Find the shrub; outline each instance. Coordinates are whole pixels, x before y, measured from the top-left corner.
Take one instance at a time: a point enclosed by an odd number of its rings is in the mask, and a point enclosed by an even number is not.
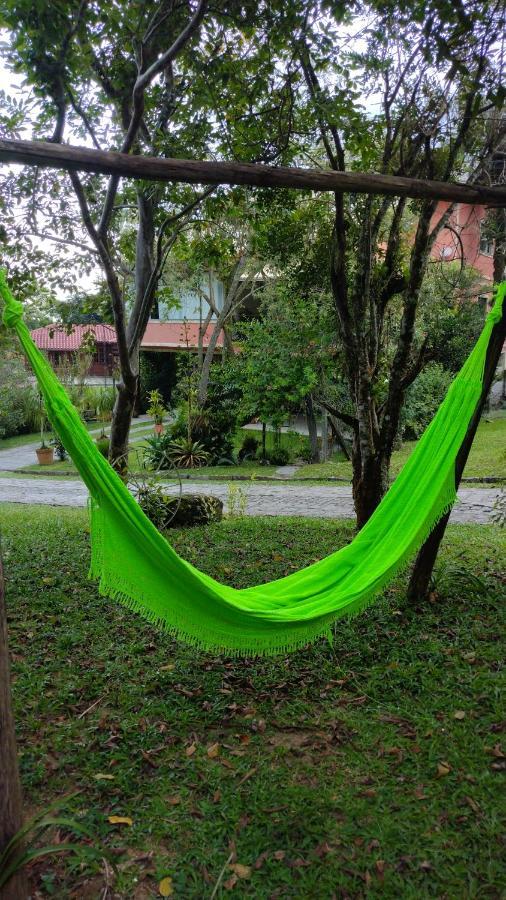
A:
[[[186,438],[178,441],[171,441],[167,447],[167,454],[169,461],[178,468],[197,468],[207,465],[209,461],[209,455],[202,444],[191,439]]]
[[[267,452],[267,458],[270,464],[278,466],[283,466],[289,463],[291,458],[288,449],[281,447],[276,447]]]
[[[238,458],[240,461],[248,459],[252,461],[256,457],[260,444],[259,440],[252,435],[247,435],[242,442],[241,447],[238,453]]]
[[[452,379],[451,374],[438,363],[431,363],[423,370],[407,391],[405,403],[401,413],[400,430],[403,439],[410,440],[417,440],[431,421],[445,396]]]
[[[109,455],[110,443],[109,439],[106,437],[99,437],[95,442],[97,447],[102,455],[107,459]]]
[[[207,461],[211,464],[220,464],[221,460],[232,462],[233,447],[232,432],[223,430],[219,418],[214,420],[208,410],[192,415],[190,426],[191,440],[200,445],[207,455]],[[188,424],[186,419],[181,416],[170,430],[171,439],[178,442],[188,440]]]
[[[68,455],[64,446],[61,440],[58,436],[55,436],[54,440],[51,442],[54,447],[55,453],[58,460],[62,462],[68,458]]]
[[[20,360],[13,357],[0,361],[0,437],[9,437],[27,430],[28,420],[29,401],[36,392],[29,384],[27,372]]]
[[[144,459],[148,466],[154,470],[170,468],[172,464],[169,457],[168,450],[170,444],[172,440],[171,432],[166,432],[162,434],[149,437],[145,439],[146,447],[144,453]]]

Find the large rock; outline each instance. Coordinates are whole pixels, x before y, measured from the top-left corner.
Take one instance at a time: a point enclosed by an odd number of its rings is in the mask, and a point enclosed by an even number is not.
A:
[[[212,495],[196,494],[184,494],[180,497],[164,496],[169,520],[176,508],[175,514],[165,527],[176,527],[208,524],[222,520],[223,515],[223,502],[218,498]]]
[[[176,496],[157,493],[148,497],[144,494],[139,496],[139,502],[147,516],[152,520],[159,530],[175,527],[183,527],[209,524],[221,520],[223,515],[223,502],[217,497],[211,495],[183,493],[180,497]]]

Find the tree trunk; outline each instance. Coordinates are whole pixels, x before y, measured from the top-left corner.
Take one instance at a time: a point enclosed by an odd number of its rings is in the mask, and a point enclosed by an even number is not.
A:
[[[154,277],[155,272],[154,253],[154,203],[152,198],[139,189],[137,193],[137,204],[139,216],[136,243],[135,274],[135,299],[128,323],[126,334],[129,360],[129,372],[122,371],[122,380],[118,387],[118,392],[112,418],[109,458],[121,475],[125,475],[128,467],[128,443],[132,417],[136,414],[136,406],[139,399],[139,366],[140,346],[152,308],[158,279]]]
[[[457,456],[455,467],[455,484],[458,489],[465,466],[488,395],[491,388],[506,336],[506,301],[503,305],[502,319],[493,329],[487,350],[483,381],[483,387],[480,398]],[[431,576],[441,541],[444,535],[450,514],[446,514],[439,522],[422,547],[416,559],[410,580],[407,593],[408,600],[415,602],[425,599],[429,591]],[[503,271],[498,279],[502,277]]]
[[[329,418],[333,434],[345,457],[349,462],[351,458],[349,451],[344,437],[342,433],[336,418],[332,414]]]
[[[2,561],[0,555],[0,852],[22,826],[22,801],[17,756],[14,722],[11,699],[10,678],[4,584],[2,569]],[[0,892],[0,900],[26,900],[29,894],[25,871],[21,870],[14,875]]]
[[[138,376],[137,383],[133,388],[129,388],[121,381],[117,386],[117,395],[112,418],[110,436],[109,459],[119,473],[125,476],[128,466],[128,445],[131,422],[134,412],[137,394]]]
[[[222,328],[222,321],[218,320],[210,337],[208,346],[205,354],[200,377],[197,402],[199,407],[202,408],[206,402],[209,383],[211,366],[214,359],[214,355],[218,341]]]
[[[357,529],[360,530],[367,522],[381,501],[389,486],[389,465],[390,459],[383,455],[370,455],[365,461],[358,446],[358,439],[355,438],[352,456],[353,475],[352,480],[352,491],[357,521]]]
[[[326,410],[322,409],[321,430],[321,458],[323,462],[327,461],[329,454],[328,425],[328,419],[327,415]]]
[[[305,403],[306,409],[306,416],[311,452],[311,461],[314,463],[318,463],[320,459],[318,444],[317,426],[315,416],[313,399],[311,394],[306,397]]]

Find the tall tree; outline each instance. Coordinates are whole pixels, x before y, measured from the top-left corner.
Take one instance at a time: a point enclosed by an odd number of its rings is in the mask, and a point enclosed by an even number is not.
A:
[[[484,129],[484,111],[501,101],[499,58],[495,53],[505,15],[502,5],[475,1],[457,9],[444,2],[410,5],[409,15],[398,4],[381,2],[361,5],[359,20],[338,4],[332,6],[323,22],[316,5],[309,6],[299,29],[293,30],[292,51],[298,58],[305,85],[305,122],[319,137],[329,166],[334,169],[365,168],[385,173],[450,180],[455,177],[479,178],[493,147]],[[365,523],[387,489],[389,466],[405,392],[429,357],[427,341],[419,340],[416,324],[420,293],[434,240],[450,219],[451,207],[436,220],[436,202],[408,203],[403,199],[346,196],[336,193],[331,251],[331,281],[338,331],[343,346],[346,374],[355,409],[353,420],[353,491],[359,527]],[[388,353],[385,324],[392,304],[400,305],[399,325],[393,354]],[[361,32],[350,40],[352,27]],[[403,239],[407,230],[412,230],[409,242]]]

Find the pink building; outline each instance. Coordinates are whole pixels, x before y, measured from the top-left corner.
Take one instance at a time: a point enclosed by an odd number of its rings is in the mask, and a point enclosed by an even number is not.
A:
[[[494,242],[488,238],[484,227],[487,211],[485,207],[462,204],[458,204],[451,215],[447,226],[441,230],[432,248],[431,257],[442,261],[463,260],[479,272],[487,282],[491,282],[493,278],[493,264]],[[440,201],[433,217],[431,225],[435,226],[450,204],[445,201]]]

